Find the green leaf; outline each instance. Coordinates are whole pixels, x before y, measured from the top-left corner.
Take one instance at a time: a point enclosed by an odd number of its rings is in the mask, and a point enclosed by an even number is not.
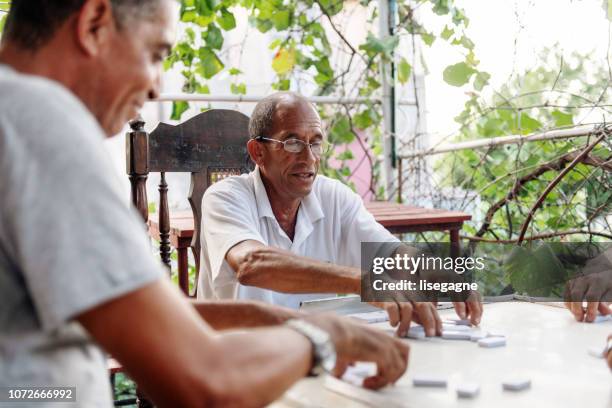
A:
[[[542,128],[542,124],[541,123],[524,112],[521,112],[520,117],[520,129],[523,134],[531,133],[538,130]]]
[[[209,79],[219,72],[224,68],[223,64],[217,56],[211,49],[205,47],[199,48],[200,66],[198,71],[204,78]]]
[[[373,124],[373,119],[372,115],[373,111],[371,109],[367,109],[362,112],[357,114],[353,117],[353,121],[356,127],[360,129],[365,129],[369,127]]]
[[[467,49],[469,50],[473,50],[474,47],[474,43],[468,37],[464,36],[463,36],[460,41],[462,46]]]
[[[350,143],[355,139],[355,134],[351,130],[350,123],[347,117],[343,116],[333,124],[329,135],[331,143],[340,143],[345,144]]]
[[[277,39],[273,41],[272,41],[269,46],[268,48],[271,50],[278,48],[282,43],[282,41],[281,39]]]
[[[196,93],[201,94],[210,94],[210,90],[208,85],[206,85],[198,84],[196,87]]]
[[[181,21],[184,22],[191,22],[195,21],[195,20],[198,15],[195,11],[191,10],[189,11],[185,11],[181,16]]]
[[[424,32],[423,31],[420,35],[423,41],[427,46],[431,46],[435,40],[437,38],[432,33]]]
[[[560,127],[573,125],[573,115],[570,113],[565,113],[559,110],[555,110],[551,112],[551,114],[555,120],[555,126]]]
[[[486,85],[487,85],[491,75],[485,72],[478,72],[475,77],[474,82],[474,87],[477,91],[481,91],[484,87]]]
[[[173,103],[171,117],[172,120],[180,120],[181,117],[183,113],[189,109],[189,105],[188,102],[182,101],[175,101]]]
[[[453,30],[447,26],[445,26],[443,31],[441,32],[440,36],[445,40],[449,40],[450,37],[454,34],[454,30]]]
[[[293,49],[281,48],[276,54],[272,62],[272,67],[277,74],[282,75],[287,73],[291,71],[295,64],[295,52]]]
[[[445,15],[449,13],[449,11],[448,0],[435,0],[434,3],[433,12],[437,14],[438,15]]]
[[[291,15],[289,10],[282,10],[277,12],[273,15],[271,19],[274,24],[274,26],[277,31],[281,31],[286,29],[289,28]]]
[[[196,0],[195,4],[196,10],[199,15],[206,16],[210,16],[213,14],[213,10],[210,6],[207,0]]]
[[[273,23],[270,20],[266,19],[259,18],[254,18],[250,17],[249,19],[251,23],[255,25],[258,30],[262,33],[266,33],[268,31],[273,27]]]
[[[319,3],[325,12],[332,16],[339,13],[342,10],[343,6],[343,0],[320,0]]]
[[[246,95],[246,84],[242,83],[238,84],[231,84],[230,89],[232,94]]]
[[[273,83],[272,86],[273,89],[279,91],[286,91],[290,89],[290,80],[288,79],[282,79],[277,82]]]
[[[399,36],[390,36],[383,39],[380,39],[372,34],[373,33],[368,33],[365,43],[360,45],[359,48],[363,50],[367,53],[369,57],[374,57],[378,54],[381,54],[388,59],[390,59],[392,51],[396,48],[399,43]]]
[[[461,62],[447,67],[446,68],[443,73],[443,77],[444,81],[453,86],[457,86],[457,87],[465,85],[473,74],[476,73],[476,70],[465,63],[465,62]]]
[[[236,27],[236,21],[234,15],[227,10],[226,8],[222,8],[221,11],[221,15],[217,17],[217,21],[223,30],[227,31],[231,30]]]
[[[194,22],[199,26],[204,28],[214,21],[215,18],[213,13],[212,15],[206,16],[201,15],[197,17],[196,18]]]
[[[336,159],[343,161],[347,160],[351,160],[354,159],[354,155],[353,155],[352,151],[348,150],[345,150],[336,157]]]
[[[185,31],[190,43],[193,43],[195,39],[195,34],[194,30],[190,27],[185,30]]]
[[[234,76],[235,76],[239,75],[243,73],[242,71],[236,68],[230,68],[229,71],[229,75]]]
[[[222,47],[224,40],[221,30],[214,24],[210,24],[205,32],[201,33],[206,45],[210,48],[220,50]]]
[[[398,65],[398,79],[401,84],[405,84],[409,80],[411,72],[411,66],[407,61],[406,59],[402,57]]]
[[[607,19],[610,21],[612,21],[612,0],[604,0],[604,9],[607,10]]]

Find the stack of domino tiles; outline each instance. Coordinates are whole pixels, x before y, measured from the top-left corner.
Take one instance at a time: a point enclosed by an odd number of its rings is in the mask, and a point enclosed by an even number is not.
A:
[[[506,337],[503,333],[495,332],[490,332],[484,331],[478,328],[471,327],[469,320],[454,319],[456,320],[447,320],[443,321],[442,338],[448,340],[463,340],[477,342],[480,347],[490,348],[506,346]],[[412,324],[406,336],[406,337],[419,340],[427,338],[423,326],[416,324]]]

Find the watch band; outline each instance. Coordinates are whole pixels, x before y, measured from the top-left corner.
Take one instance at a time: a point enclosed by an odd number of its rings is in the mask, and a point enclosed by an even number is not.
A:
[[[290,319],[285,324],[306,337],[311,342],[313,349],[313,364],[309,375],[316,376],[326,372],[331,372],[336,364],[336,352],[335,347],[328,333],[315,325],[300,319]]]

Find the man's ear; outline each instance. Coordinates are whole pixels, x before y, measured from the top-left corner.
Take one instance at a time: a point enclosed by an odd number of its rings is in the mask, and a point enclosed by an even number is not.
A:
[[[116,29],[112,8],[109,0],[86,0],[77,17],[77,40],[78,44],[83,51],[90,56],[96,56],[100,54],[102,46],[108,39],[109,35]]]
[[[247,150],[253,162],[259,166],[263,165],[264,153],[264,149],[263,144],[251,138],[247,143]]]

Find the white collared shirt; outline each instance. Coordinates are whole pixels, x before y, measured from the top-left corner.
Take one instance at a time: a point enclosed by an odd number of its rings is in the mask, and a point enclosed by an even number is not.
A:
[[[234,271],[225,260],[228,250],[242,241],[253,240],[321,261],[360,268],[361,256],[361,242],[396,242],[396,238],[374,220],[373,216],[366,210],[360,197],[341,182],[319,175],[315,179],[311,193],[303,199],[299,207],[293,242],[283,231],[273,213],[257,167],[253,172],[224,179],[209,187],[203,197],[202,206],[201,264],[198,285],[198,297],[206,299],[253,299],[297,309],[302,301],[330,296],[330,294],[287,294],[240,284]]]

